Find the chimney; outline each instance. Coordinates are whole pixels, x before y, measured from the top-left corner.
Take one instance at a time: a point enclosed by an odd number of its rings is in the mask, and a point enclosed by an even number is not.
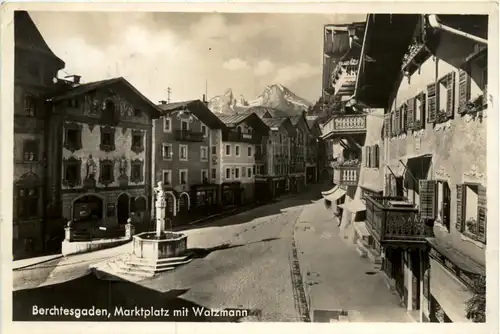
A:
[[[203,102],[207,102],[206,99],[206,94],[203,94],[202,100]]]
[[[73,79],[70,81],[73,85],[74,86],[79,85],[80,83],[81,76],[77,75],[69,75],[64,77],[66,78],[64,79]]]
[[[161,100],[158,102],[162,105],[166,105],[167,103],[167,101],[165,100]]]

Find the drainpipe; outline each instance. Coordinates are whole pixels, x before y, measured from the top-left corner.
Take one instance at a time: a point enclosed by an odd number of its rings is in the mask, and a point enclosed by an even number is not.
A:
[[[453,34],[459,35],[463,37],[468,38],[477,42],[484,44],[489,44],[487,40],[476,36],[471,34],[466,33],[457,29],[441,24],[438,20],[437,15],[433,14],[432,15],[428,15],[428,21],[431,27],[435,29],[443,30],[449,32]]]

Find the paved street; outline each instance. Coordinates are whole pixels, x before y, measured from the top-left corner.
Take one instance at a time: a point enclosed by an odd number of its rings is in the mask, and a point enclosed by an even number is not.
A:
[[[352,310],[361,322],[365,311],[373,315],[372,320],[387,311],[385,306],[391,306],[397,317],[397,321],[403,321],[404,310],[397,305],[397,301],[384,286],[378,274],[370,276],[364,274],[368,264],[357,256],[353,246],[347,244],[337,236],[338,231],[328,229],[336,224],[329,216],[321,201],[311,204],[320,190],[315,188],[312,192],[271,205],[262,207],[187,231],[189,248],[195,249],[197,256],[191,263],[154,278],[135,283],[100,281],[87,273],[90,264],[121,252],[131,245],[126,245],[109,250],[50,261],[39,265],[37,269],[25,269],[14,272],[15,288],[20,290],[14,293],[14,320],[73,320],[66,317],[56,319],[52,316],[32,318],[31,309],[33,304],[49,308],[54,305],[78,308],[100,307],[110,309],[117,305],[125,307],[133,307],[137,305],[176,309],[195,307],[249,310],[249,316],[223,317],[194,317],[190,315],[165,318],[151,317],[146,320],[207,321],[308,321],[309,313],[301,277],[296,264],[301,266],[303,277],[311,283],[306,272],[323,273],[319,280],[323,282],[315,286],[316,293],[307,293],[312,299],[313,308]],[[126,318],[118,317],[102,318],[102,320],[143,320],[132,316]],[[65,283],[40,287],[45,284],[58,283],[81,276]]]

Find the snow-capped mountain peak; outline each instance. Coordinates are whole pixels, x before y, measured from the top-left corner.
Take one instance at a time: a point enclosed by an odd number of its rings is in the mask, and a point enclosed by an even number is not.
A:
[[[235,98],[231,88],[227,89],[223,95],[216,96],[209,101],[209,107],[213,112],[220,113],[234,113],[244,111],[246,108],[258,106],[268,107],[277,109],[291,116],[298,115],[309,108],[312,104],[308,101],[298,96],[292,92],[286,87],[280,84],[273,84],[271,85],[266,85],[262,93],[255,100],[247,101],[241,94],[239,99]]]

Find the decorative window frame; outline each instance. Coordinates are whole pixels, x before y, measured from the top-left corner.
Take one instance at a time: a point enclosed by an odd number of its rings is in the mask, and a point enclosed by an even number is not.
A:
[[[102,107],[101,122],[108,125],[109,126],[113,126],[117,124],[119,119],[118,114],[119,116],[119,102],[111,98],[107,98],[102,101]],[[106,109],[108,109],[108,104],[112,102],[113,108],[114,109],[110,112]]]
[[[38,113],[38,105],[36,96],[35,96],[31,94],[25,94],[23,98],[24,108],[24,115],[27,116],[32,117],[36,117]]]
[[[142,117],[143,112],[142,111],[140,108],[134,108],[133,112],[133,116],[136,117]]]
[[[217,169],[215,168],[211,168],[211,176],[210,174],[211,180],[215,181],[217,177]]]
[[[208,137],[208,128],[205,124],[201,124],[200,129],[201,133],[202,133],[204,138]]]
[[[78,150],[82,149],[82,125],[77,123],[65,122],[64,125],[64,140],[63,147],[73,153]],[[75,143],[70,143],[68,140],[68,131],[77,131],[77,142]]]
[[[457,189],[457,211],[456,224],[455,229],[465,237],[479,243],[486,244],[487,218],[486,192],[487,188],[480,183],[472,182],[465,182],[456,185]],[[478,230],[474,232],[469,231],[466,226],[469,220],[465,220],[467,201],[466,191],[468,187],[477,187],[478,191],[477,198],[478,196],[477,209],[478,213],[477,218],[473,218]],[[484,232],[481,236],[480,227],[480,218],[482,210],[484,210]],[[484,195],[480,194],[484,191]]]
[[[138,154],[144,151],[144,142],[145,140],[144,131],[140,130],[132,130],[132,138],[131,136],[132,141],[131,146],[131,150],[137,154]],[[134,145],[134,137],[139,137],[139,135],[141,139],[139,145]]]
[[[202,161],[204,162],[209,160],[209,150],[208,146],[200,146],[200,161]],[[203,156],[203,151],[204,149],[206,153],[205,156],[204,158]]]
[[[63,171],[62,184],[67,187],[72,188],[79,186],[82,184],[82,174],[81,170],[82,166],[82,162],[81,158],[70,157],[68,158],[63,158]],[[76,166],[76,170],[77,176],[76,174],[75,180],[67,180],[66,178],[67,168],[70,166]]]
[[[453,71],[441,77],[436,83],[436,115],[435,124],[443,123],[449,120],[454,118],[455,110],[455,94],[456,78],[455,71]],[[443,84],[446,90],[445,94],[447,95],[446,100],[445,106],[441,106],[441,90]]]
[[[105,158],[107,159],[100,159],[99,168],[99,182],[105,186],[107,186],[115,181],[114,169],[115,165],[115,161]],[[105,167],[110,167],[111,172],[111,176],[108,180],[103,178],[103,172]]]
[[[216,145],[212,145],[211,148],[211,155],[217,155],[217,147]]]
[[[108,153],[109,152],[114,151],[116,148],[115,144],[116,136],[115,138],[116,128],[109,126],[101,126],[100,129],[100,150]],[[112,143],[110,144],[104,144],[103,141],[103,134],[107,134],[111,135],[112,139]]]
[[[240,145],[235,145],[235,157],[240,157],[241,155],[241,149]]]
[[[224,155],[227,156],[231,156],[232,154],[232,145],[230,144],[225,144],[224,151]],[[229,146],[229,152],[228,154],[228,149],[227,149]]]
[[[204,177],[204,173],[206,173],[206,182],[209,182],[210,180],[209,170],[207,169],[201,169],[200,173],[201,177],[201,183],[205,183]]]
[[[172,170],[170,169],[162,169],[162,173],[161,175],[162,181],[164,185],[171,186],[172,184]],[[168,173],[168,180],[165,180],[165,173]]]
[[[144,161],[139,159],[135,159],[131,161],[130,176],[130,181],[133,183],[142,183],[144,180]],[[139,176],[135,178],[133,171],[134,171],[134,167],[139,169]]]
[[[190,120],[188,119],[180,119],[180,123],[179,128],[181,131],[189,131],[190,129]],[[182,126],[183,123],[186,123],[187,125],[186,129],[183,129]]]
[[[233,169],[234,175],[234,179],[238,180],[238,179],[242,178],[241,177],[240,173],[241,175],[240,168],[238,167],[234,167]]]
[[[227,167],[225,169],[225,175],[224,173],[225,179],[229,180],[233,178],[231,177],[232,175],[231,168]],[[228,172],[229,170],[229,174]]]
[[[184,172],[186,176],[185,181],[184,185],[185,184],[189,184],[189,183],[188,179],[189,181],[188,169],[179,169],[179,175],[178,173],[179,181],[179,185],[183,185],[182,180],[182,176],[181,176],[183,172]]]
[[[253,151],[254,151],[251,145],[250,144],[247,148],[247,156],[250,157],[254,157]]]
[[[188,153],[188,145],[183,144],[179,144],[179,161],[188,161],[189,158]],[[182,156],[182,151],[184,147],[186,154],[184,158]]]
[[[168,116],[164,116],[163,119],[163,132],[166,133],[172,133],[172,117]],[[169,125],[168,127],[166,126],[167,122],[166,122],[167,120]]]
[[[252,178],[253,177],[255,173],[252,172],[255,170],[255,166],[252,167],[247,167],[247,176],[248,178]]]
[[[162,143],[162,149],[161,154],[163,162],[164,161],[172,161],[174,153],[173,152],[173,145],[170,143]],[[170,148],[169,153],[170,153],[168,158],[164,154],[164,149],[165,147],[169,147]]]

